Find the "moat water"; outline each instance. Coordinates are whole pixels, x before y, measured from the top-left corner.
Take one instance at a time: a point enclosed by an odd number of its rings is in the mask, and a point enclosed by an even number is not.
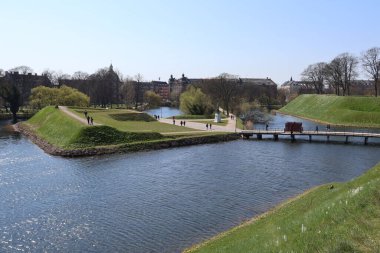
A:
[[[289,140],[273,141],[240,140],[231,142],[136,153],[72,159],[49,156],[27,139],[13,132],[6,125],[10,122],[2,121],[0,127],[0,252],[178,252],[194,244],[211,237],[271,208],[290,197],[294,196],[313,186],[334,181],[347,181],[361,174],[380,161],[380,145],[363,145],[360,140],[352,145],[317,142],[309,143],[301,141],[292,144]],[[288,121],[292,119],[287,116],[279,116],[269,125],[274,127],[275,122]],[[304,123],[314,127],[313,123]]]

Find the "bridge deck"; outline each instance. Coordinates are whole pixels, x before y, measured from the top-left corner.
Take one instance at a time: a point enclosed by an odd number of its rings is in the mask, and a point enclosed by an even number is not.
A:
[[[243,130],[239,132],[239,134],[247,136],[258,135],[256,134],[267,135],[286,135],[291,136],[289,135],[300,136],[334,136],[355,137],[361,137],[376,138],[380,138],[380,133],[362,132],[358,132],[336,131],[311,131],[295,132],[291,133],[290,131],[286,131],[286,132],[279,130],[265,130],[259,129],[257,130]]]

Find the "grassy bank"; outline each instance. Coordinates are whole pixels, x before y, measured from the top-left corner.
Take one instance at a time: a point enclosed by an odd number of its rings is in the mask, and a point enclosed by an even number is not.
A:
[[[77,120],[72,118],[62,111],[53,107],[46,107],[38,112],[35,116],[25,122],[20,123],[18,128],[38,145],[48,153],[56,155],[69,156],[93,155],[114,153],[120,151],[138,151],[148,149],[155,149],[193,145],[207,143],[212,143],[236,139],[238,137],[226,133],[190,131],[186,131],[186,127],[177,127],[183,131],[168,132],[164,135],[160,133],[154,132],[155,128],[146,130],[142,130],[147,123],[157,123],[172,130],[173,125],[160,123],[145,114],[140,114],[133,111],[127,113],[124,111],[111,112],[108,114],[102,110],[87,110],[91,116],[104,117],[104,121],[97,122],[108,123],[113,121],[118,121],[121,129],[130,128],[131,122],[142,125],[138,131],[122,131],[109,125],[86,126]],[[80,116],[80,111],[76,113]],[[123,128],[123,124],[128,126]]]
[[[94,117],[94,121],[103,125],[107,125],[117,129],[121,131],[142,132],[157,132],[161,133],[170,132],[185,132],[194,131],[194,129],[169,124],[161,123],[159,122],[149,115],[145,113],[140,113],[135,111],[123,109],[96,109],[74,108],[70,108],[72,112],[76,113],[79,116],[84,118],[84,113],[85,109],[93,119]]]
[[[337,252],[380,252],[380,163],[363,175],[351,181],[344,183],[333,183],[333,188],[328,185],[317,187],[261,216],[190,249],[186,252]]]
[[[89,127],[82,124],[78,121],[68,116],[63,112],[53,107],[46,107],[40,111],[25,123],[32,128],[39,137],[58,147],[66,149],[75,148],[83,148],[110,145],[139,141],[150,141],[164,138],[160,133],[147,133],[123,132],[109,126],[93,126]]]
[[[301,95],[279,110],[279,112],[323,122],[337,125],[341,125],[361,127],[373,127],[380,128],[380,98],[374,97],[339,96],[327,95]]]

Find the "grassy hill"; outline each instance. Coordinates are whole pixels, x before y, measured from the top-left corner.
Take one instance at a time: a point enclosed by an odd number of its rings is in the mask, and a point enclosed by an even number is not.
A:
[[[78,121],[68,116],[63,112],[53,107],[46,107],[40,111],[30,119],[24,123],[31,127],[36,133],[40,137],[46,140],[53,145],[63,148],[80,148],[100,146],[134,142],[137,141],[144,141],[157,140],[163,138],[161,134],[153,132],[146,133],[142,133],[119,131],[119,130],[109,126],[87,126],[82,124]]]
[[[254,220],[250,221],[190,249],[186,252],[292,252],[380,252],[380,163],[363,175],[351,181],[344,183],[334,183],[333,188],[328,185],[323,185],[313,189],[299,197],[284,204],[272,211]]]
[[[380,127],[380,98],[374,97],[339,96],[327,95],[301,95],[279,110],[280,112],[293,115],[307,118],[332,124],[362,127]]]

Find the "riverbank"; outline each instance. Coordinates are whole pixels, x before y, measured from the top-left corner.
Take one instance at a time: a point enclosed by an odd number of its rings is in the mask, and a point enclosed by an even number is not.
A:
[[[313,95],[309,94],[299,96],[284,107],[277,111],[280,113],[285,114],[301,118],[323,124],[327,125],[328,124],[339,127],[377,128],[380,128],[380,98],[374,97],[356,97],[352,96],[346,97],[327,95]]]
[[[154,132],[125,132],[109,126],[104,125],[96,126],[88,126],[77,120],[69,116],[64,112],[53,107],[47,107],[40,111],[31,119],[26,122],[18,123],[15,127],[17,130],[26,136],[47,153],[54,155],[69,157],[88,156],[126,152],[133,152],[147,150],[203,144],[234,140],[240,138],[236,134],[216,132],[204,133],[196,133],[189,135],[182,135],[178,133],[175,135],[164,135]]]
[[[243,224],[206,241],[187,250],[185,252],[292,252],[377,252],[380,248],[380,199],[380,163],[367,172],[351,181],[343,183],[333,183],[319,186],[309,190],[302,194],[285,202],[277,207]]]

